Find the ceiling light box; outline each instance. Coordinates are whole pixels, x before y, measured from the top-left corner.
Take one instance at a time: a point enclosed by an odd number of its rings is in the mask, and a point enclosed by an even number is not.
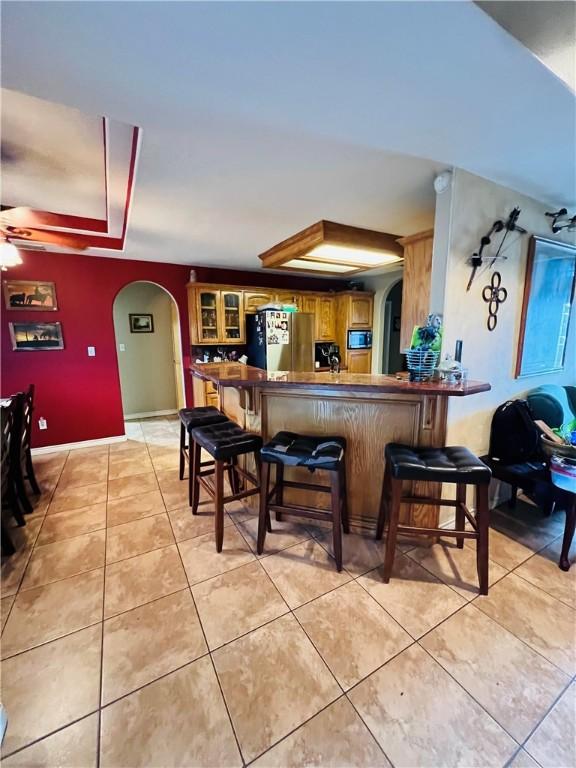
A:
[[[400,261],[403,257],[403,247],[397,242],[398,236],[387,233],[322,220],[276,245],[259,255],[263,268],[287,271],[329,273],[340,275],[350,275]]]

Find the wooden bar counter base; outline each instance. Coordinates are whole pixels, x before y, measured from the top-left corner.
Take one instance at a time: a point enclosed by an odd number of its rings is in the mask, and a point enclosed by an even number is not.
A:
[[[489,383],[469,380],[463,384],[447,384],[443,382],[411,382],[404,376],[314,372],[268,372],[254,367],[231,363],[191,365],[191,372],[194,377],[213,383],[218,391],[221,411],[245,429],[261,434],[265,442],[281,429],[303,434],[344,436],[347,441],[346,465],[350,524],[353,530],[364,532],[375,530],[384,470],[384,447],[389,441],[422,446],[445,446],[447,398],[467,396],[490,390]],[[436,527],[438,523],[438,507],[414,505],[402,507],[401,523],[425,527]],[[288,501],[315,506],[326,504],[321,494],[291,489],[286,491]],[[417,496],[439,496],[439,484],[416,483],[406,484],[405,491]],[[287,478],[323,484],[322,472],[317,472],[319,480],[312,480],[307,469],[286,468]]]

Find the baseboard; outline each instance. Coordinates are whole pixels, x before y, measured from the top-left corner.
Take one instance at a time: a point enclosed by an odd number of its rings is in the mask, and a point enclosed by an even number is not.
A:
[[[66,450],[71,450],[94,447],[123,442],[128,439],[127,435],[123,435],[106,438],[102,438],[71,443],[48,446],[38,447],[31,450],[32,455],[37,455]]]
[[[132,414],[125,414],[124,417],[125,420],[132,420],[144,418],[149,418],[157,416],[163,416],[177,414],[179,410],[175,409],[170,409],[166,410],[160,410],[152,412],[144,412]]]

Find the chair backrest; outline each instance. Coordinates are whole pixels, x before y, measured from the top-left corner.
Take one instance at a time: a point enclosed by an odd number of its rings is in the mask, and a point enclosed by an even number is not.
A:
[[[4,496],[8,481],[8,476],[11,457],[11,446],[14,434],[15,413],[18,406],[18,401],[16,397],[12,397],[9,404],[2,406],[0,410],[1,444],[1,486],[2,496]]]
[[[30,449],[31,445],[32,419],[34,408],[34,392],[35,388],[32,383],[29,387],[27,392],[23,394],[22,402],[21,415],[22,422],[21,425],[21,445],[22,457]]]

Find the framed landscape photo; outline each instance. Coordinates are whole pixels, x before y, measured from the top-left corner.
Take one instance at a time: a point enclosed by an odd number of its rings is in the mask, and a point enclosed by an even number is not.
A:
[[[549,373],[563,370],[576,280],[576,247],[569,244],[532,235],[529,245],[516,368],[516,378]]]
[[[10,322],[9,327],[13,350],[30,351],[62,350],[64,346],[62,331],[62,327],[60,322],[48,322],[44,323],[38,322]]]
[[[6,310],[30,310],[53,311],[58,309],[56,296],[55,283],[51,282],[35,281],[9,280],[5,280],[3,285]]]
[[[133,333],[153,333],[154,331],[153,314],[129,314],[130,330]]]

